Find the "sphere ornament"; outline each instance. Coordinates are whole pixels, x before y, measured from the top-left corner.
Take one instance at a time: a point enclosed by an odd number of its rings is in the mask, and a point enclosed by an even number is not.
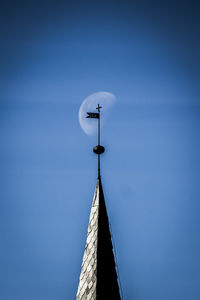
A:
[[[99,145],[98,145],[93,148],[93,152],[99,155],[100,154],[104,153],[105,152],[105,148],[103,146]]]

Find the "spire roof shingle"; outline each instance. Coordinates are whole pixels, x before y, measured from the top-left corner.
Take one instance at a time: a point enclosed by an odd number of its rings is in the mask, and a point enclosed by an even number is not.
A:
[[[89,221],[87,237],[83,259],[81,269],[79,284],[77,294],[77,300],[121,300],[120,295],[114,257],[108,218],[106,208],[102,186],[100,177],[98,178],[93,200]]]

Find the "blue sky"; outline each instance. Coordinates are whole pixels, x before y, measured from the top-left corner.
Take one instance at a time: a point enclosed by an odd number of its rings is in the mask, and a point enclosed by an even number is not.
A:
[[[70,1],[11,2],[2,4],[1,17],[0,125],[1,137],[0,157],[1,165],[1,181],[0,195],[1,245],[0,298],[4,300],[54,300],[75,299],[77,289],[90,209],[97,176],[97,162],[91,148],[96,144],[96,137],[89,137],[81,130],[78,120],[78,110],[83,100],[94,92],[107,91],[115,94],[117,99],[110,118],[102,132],[102,143],[107,150],[102,158],[102,179],[106,201],[116,247],[124,299],[147,300],[198,300],[200,296],[199,181],[199,131],[200,127],[199,76],[200,47],[199,36],[199,4],[194,1],[163,2],[159,1]]]

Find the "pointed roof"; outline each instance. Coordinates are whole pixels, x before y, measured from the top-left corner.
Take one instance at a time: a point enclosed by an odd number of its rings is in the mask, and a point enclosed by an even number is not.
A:
[[[90,216],[86,244],[83,259],[77,295],[77,300],[121,300],[120,295],[116,271],[112,244],[108,218],[103,192],[102,186],[100,177],[98,178],[93,200]]]

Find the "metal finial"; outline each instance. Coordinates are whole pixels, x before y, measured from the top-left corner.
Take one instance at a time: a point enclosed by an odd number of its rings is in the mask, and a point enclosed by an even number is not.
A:
[[[100,145],[100,110],[102,107],[98,104],[97,108],[96,108],[98,112],[99,113],[95,113],[87,112],[88,116],[85,118],[97,118],[98,120],[98,145],[93,148],[93,152],[98,155],[98,180],[100,177],[100,156],[103,152],[104,154],[105,149],[104,147]]]

